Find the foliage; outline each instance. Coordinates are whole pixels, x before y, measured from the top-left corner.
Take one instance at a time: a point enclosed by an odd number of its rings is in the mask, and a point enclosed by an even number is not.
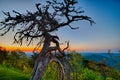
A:
[[[100,75],[100,74],[87,68],[84,68],[82,72],[81,77],[82,77],[81,80],[103,80],[103,79]]]
[[[7,58],[8,53],[9,52],[4,49],[5,48],[0,47],[0,64],[4,64],[2,63],[9,58]]]
[[[60,75],[61,73],[60,68],[58,64],[54,62],[48,64],[42,77],[42,80],[47,80],[45,79],[54,80],[61,80],[62,79]]]
[[[114,69],[109,68],[106,72],[106,74],[107,76],[116,80],[119,80],[120,78],[120,71],[118,71]]]
[[[34,64],[30,64],[31,60],[34,62],[36,58],[34,57],[37,57],[37,54],[32,55],[32,57],[27,57],[25,53],[18,50],[16,51],[9,52],[4,49],[3,48],[0,52],[0,57],[4,55],[1,55],[2,52],[6,52],[6,56],[3,57],[7,57],[5,59],[1,60],[2,62],[0,65],[3,65],[1,66],[0,67],[0,80],[11,80],[12,77],[12,80],[28,80],[30,77],[32,70]],[[104,78],[100,70],[102,69],[98,66],[100,65],[95,65],[100,63],[92,62],[88,60],[88,64],[85,63],[87,65],[86,68],[83,64],[85,59],[78,53],[74,51],[67,54],[66,53],[66,57],[69,62],[71,66],[73,66],[70,72],[71,78],[73,80],[104,80]],[[40,80],[60,80],[62,79],[61,74],[60,65],[59,67],[58,63],[54,62],[50,62],[45,69],[45,71],[43,75],[42,74],[42,79]],[[105,69],[106,79],[107,80],[119,80],[120,78],[120,72],[116,70],[113,68],[111,68],[107,66]],[[92,64],[92,68],[91,66]],[[99,67],[96,67],[97,66]]]
[[[26,54],[25,53],[18,50],[9,52],[5,50],[1,50],[0,53],[0,57],[2,57],[1,60],[2,58],[1,62],[2,61],[0,64],[4,66],[17,68],[18,69],[24,72],[25,73],[29,73],[33,70],[32,69],[29,64],[28,62],[31,60],[26,56]],[[7,55],[4,55],[5,54]]]
[[[33,68],[35,64],[35,62],[39,54],[37,53],[33,53],[33,55],[31,55],[29,62],[30,67]]]
[[[68,59],[70,63],[73,67],[71,73],[71,78],[72,80],[119,80],[120,74],[119,76],[120,72],[115,70],[114,69],[107,66],[105,69],[106,79],[104,79],[103,75],[102,75],[101,71],[98,71],[102,69],[99,67],[100,66],[95,64],[100,64],[95,62],[93,64],[93,62],[88,60],[88,64],[87,65],[89,66],[84,67],[84,58],[78,53],[74,51],[72,52],[69,53],[71,54],[67,55],[71,57],[69,58]],[[59,69],[56,63],[52,63],[50,64],[49,64],[45,70],[45,72],[42,78],[44,80],[44,79],[47,80],[47,79],[52,80],[61,80],[61,79],[58,73],[56,72],[59,72]],[[91,65],[93,66],[91,69]],[[97,68],[95,69],[94,69],[95,67]],[[97,67],[95,66],[99,66]],[[110,70],[112,71],[109,71]]]

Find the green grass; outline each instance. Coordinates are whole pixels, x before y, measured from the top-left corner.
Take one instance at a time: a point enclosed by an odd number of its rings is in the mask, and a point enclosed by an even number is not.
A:
[[[13,68],[9,68],[1,66],[0,67],[0,80],[29,80],[30,78],[30,74],[25,74],[20,71]]]

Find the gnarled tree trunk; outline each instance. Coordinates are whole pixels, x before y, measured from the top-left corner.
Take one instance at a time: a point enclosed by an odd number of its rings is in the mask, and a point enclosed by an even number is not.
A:
[[[33,72],[31,80],[40,80],[41,79],[43,74],[46,67],[49,62],[55,62],[59,64],[57,65],[59,65],[61,69],[59,70],[62,72],[61,75],[60,74],[62,80],[70,80],[70,66],[68,61],[67,61],[65,56],[61,56],[60,54],[62,53],[58,54],[59,53],[53,54],[51,52],[51,54],[48,52],[50,48],[51,36],[52,35],[48,34],[45,36],[44,44],[42,49],[36,61]]]
[[[49,62],[50,60],[50,56],[46,55],[47,51],[48,47],[49,49],[50,43],[50,36],[48,35],[44,37],[46,38],[45,39],[43,47],[36,61],[33,71],[31,80],[40,80],[43,74],[44,70]]]

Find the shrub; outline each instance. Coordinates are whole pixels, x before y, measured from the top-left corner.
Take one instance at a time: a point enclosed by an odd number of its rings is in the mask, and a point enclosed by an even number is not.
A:
[[[89,68],[85,68],[82,73],[81,76],[82,74],[82,80],[103,80],[101,76],[100,77],[100,73],[99,75],[98,73],[88,69]]]

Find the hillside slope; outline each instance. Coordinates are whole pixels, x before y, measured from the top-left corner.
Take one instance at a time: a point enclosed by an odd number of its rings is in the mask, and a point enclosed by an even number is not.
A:
[[[0,80],[29,80],[30,78],[30,74],[23,74],[23,73],[19,71],[14,69],[1,66],[0,67]]]

